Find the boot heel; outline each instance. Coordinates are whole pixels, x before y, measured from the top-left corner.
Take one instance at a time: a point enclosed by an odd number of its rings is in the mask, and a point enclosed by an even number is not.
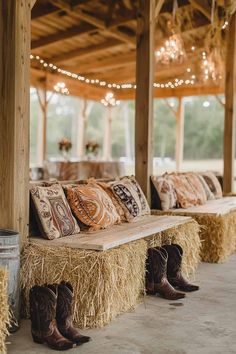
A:
[[[33,339],[34,342],[39,344],[43,344],[44,343],[43,339],[38,337],[34,335],[32,335]]]

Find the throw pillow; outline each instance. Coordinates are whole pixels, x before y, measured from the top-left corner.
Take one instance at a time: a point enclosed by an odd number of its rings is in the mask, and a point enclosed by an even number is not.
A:
[[[104,229],[115,224],[120,222],[120,218],[113,203],[111,199],[100,186],[95,183],[87,183],[89,184],[70,185],[66,185],[64,188],[66,193],[67,199],[72,210],[77,219],[85,225],[90,227],[89,231],[94,231],[100,229]]]
[[[202,175],[205,180],[211,191],[215,197],[217,199],[222,197],[222,190],[219,182],[217,178],[214,173],[213,173],[209,171],[202,174]]]
[[[199,179],[196,174],[192,173],[186,173],[185,175],[187,179],[195,193],[197,197],[199,204],[203,205],[204,204],[205,204],[207,200],[207,196],[205,191]]]
[[[198,199],[192,187],[189,183],[185,175],[177,174],[172,174],[168,176],[173,182],[174,187],[177,197],[177,206],[183,208],[187,208],[193,206],[200,204],[199,203]]]
[[[215,199],[214,195],[211,191],[208,185],[202,175],[198,174],[195,175],[198,177],[198,178],[203,187],[207,197],[207,200],[211,200]]]
[[[75,220],[72,214],[62,188],[60,184],[54,184],[48,187],[36,186],[31,188],[31,195],[34,208],[39,226],[43,237],[51,240],[53,239],[62,237],[79,233],[80,229]]]
[[[161,206],[162,210],[167,210],[172,209],[176,207],[177,199],[176,193],[174,189],[173,181],[166,175],[163,176],[158,177],[156,176],[152,176],[151,179],[154,186],[156,190],[156,192],[159,196],[161,202]]]

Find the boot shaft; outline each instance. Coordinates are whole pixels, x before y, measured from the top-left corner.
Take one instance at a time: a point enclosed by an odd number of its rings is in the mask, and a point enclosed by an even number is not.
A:
[[[156,248],[152,248],[148,249],[148,256],[146,264],[147,266],[147,278],[149,282],[160,283],[164,276],[165,278],[166,276],[168,255],[165,249],[157,247]]]
[[[183,251],[181,247],[181,246],[174,244],[170,245],[166,245],[162,247],[166,250],[166,251],[168,255],[167,270],[168,277],[173,278],[175,278],[180,272],[181,274],[182,261]]]
[[[68,326],[71,324],[72,320],[72,307],[73,293],[73,289],[70,283],[62,282],[62,283],[58,285],[58,296],[57,300],[56,317],[58,323],[62,326]]]

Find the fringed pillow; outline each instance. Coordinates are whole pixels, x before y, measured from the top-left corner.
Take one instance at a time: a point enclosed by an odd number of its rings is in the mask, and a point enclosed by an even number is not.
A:
[[[161,209],[163,210],[167,210],[175,208],[177,203],[177,197],[172,180],[168,178],[168,174],[160,177],[154,176],[151,177],[152,182],[160,199],[161,203]]]
[[[100,186],[95,183],[87,183],[89,184],[69,185],[64,186],[68,202],[76,218],[85,225],[89,226],[91,232],[99,229],[104,229],[113,225],[120,222],[120,218],[113,203],[111,199]]]
[[[207,200],[207,196],[203,186],[202,185],[199,179],[196,174],[192,173],[186,173],[185,175],[187,179],[195,193],[197,197],[198,201],[199,204],[201,205],[205,204]]]
[[[51,240],[62,237],[79,233],[80,229],[75,219],[72,214],[62,188],[60,184],[56,183],[48,187],[36,186],[31,188],[30,192],[31,194],[33,205],[39,227],[43,237]]]
[[[202,174],[203,177],[210,189],[216,199],[221,198],[222,196],[222,190],[219,182],[217,178],[214,173],[213,173],[209,171]]]
[[[170,178],[173,182],[174,188],[176,192],[177,198],[177,206],[183,208],[188,208],[192,206],[199,205],[199,202],[194,190],[188,181],[185,175],[177,174],[172,174],[167,178]]]

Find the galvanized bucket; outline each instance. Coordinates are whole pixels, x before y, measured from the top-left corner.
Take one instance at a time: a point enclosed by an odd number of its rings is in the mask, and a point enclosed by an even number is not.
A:
[[[8,294],[10,309],[13,317],[10,329],[9,327],[10,332],[17,330],[19,326],[20,306],[20,254],[19,239],[19,235],[16,231],[0,229],[0,267],[5,267],[8,271]]]

